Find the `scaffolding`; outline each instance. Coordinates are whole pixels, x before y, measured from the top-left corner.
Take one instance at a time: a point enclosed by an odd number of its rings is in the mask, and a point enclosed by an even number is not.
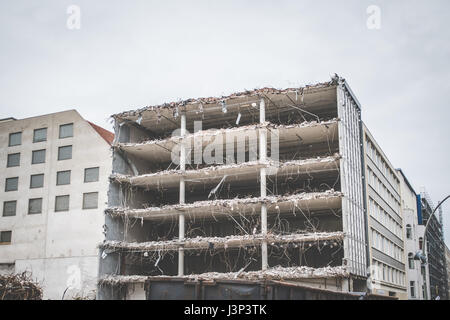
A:
[[[429,194],[423,186],[420,193],[421,205],[421,211],[423,219],[423,224],[427,225],[429,219],[431,219],[426,231],[426,252],[428,263],[431,299],[433,300],[439,297],[444,300],[448,299],[448,286],[446,266],[445,249],[444,237],[442,219],[442,207],[438,208],[440,209],[438,215],[432,215],[436,207],[434,205]]]

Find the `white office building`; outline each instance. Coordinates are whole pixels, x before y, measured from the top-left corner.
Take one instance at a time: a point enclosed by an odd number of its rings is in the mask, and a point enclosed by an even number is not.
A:
[[[83,119],[76,110],[61,112],[18,120],[11,118],[0,120],[0,170],[0,273],[30,271],[32,275],[42,286],[45,299],[66,299],[95,297],[98,269],[98,245],[103,239],[104,210],[107,202],[108,176],[111,171],[111,144],[114,136],[110,132]]]
[[[396,171],[366,126],[363,127],[364,143],[364,154],[365,172],[368,236],[369,240],[370,272],[371,291],[374,293],[403,299],[407,299],[404,242],[403,220],[401,206],[401,199],[400,182]]]

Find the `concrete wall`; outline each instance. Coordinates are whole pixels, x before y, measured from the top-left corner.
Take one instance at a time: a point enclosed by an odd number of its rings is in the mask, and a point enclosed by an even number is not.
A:
[[[66,292],[65,297],[70,298],[77,295],[85,295],[95,289],[98,269],[98,251],[96,247],[103,239],[104,210],[107,202],[108,177],[111,171],[111,156],[110,145],[74,110],[48,115],[0,123],[0,166],[4,168],[0,173],[0,198],[2,211],[4,201],[17,200],[16,216],[10,217],[0,217],[0,230],[12,230],[12,244],[0,246],[0,263],[15,263],[15,271],[31,270],[34,277],[44,286],[44,298],[60,299],[67,287],[73,287]],[[83,195],[87,192],[99,192],[98,209],[82,209]],[[55,212],[55,198],[59,195],[70,195],[69,211]],[[99,182],[84,183],[84,168],[99,167]],[[28,200],[32,198],[42,198],[42,214],[28,214]],[[32,150],[46,149],[46,159],[44,164],[31,164]],[[56,185],[57,171],[71,170],[71,180],[69,185]],[[73,137],[59,139],[59,124],[73,123]],[[58,161],[58,146],[72,145],[72,159]],[[44,174],[44,188],[30,189],[30,174]],[[20,167],[6,168],[7,154],[20,152]],[[19,176],[18,191],[5,192],[5,178]],[[33,143],[33,130],[47,127],[47,141],[43,142]],[[8,147],[9,133],[22,131],[22,144],[18,146]]]

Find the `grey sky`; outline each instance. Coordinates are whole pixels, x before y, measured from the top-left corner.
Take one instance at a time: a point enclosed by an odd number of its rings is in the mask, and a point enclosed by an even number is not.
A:
[[[363,107],[363,119],[393,164],[402,168],[417,192],[425,185],[435,203],[450,192],[450,142],[449,109],[446,95],[450,92],[449,1],[383,1],[379,0],[311,1],[153,1],[70,0],[10,1],[2,0],[0,4],[0,118],[11,116],[20,118],[75,108],[87,119],[111,129],[107,121],[112,113],[183,98],[220,95],[265,86],[283,87],[326,81],[335,72],[347,79]],[[70,30],[66,27],[67,7],[73,3],[81,8],[81,30]],[[378,5],[381,10],[381,30],[369,30],[366,25],[368,5]],[[450,203],[445,206],[446,242],[450,245]]]

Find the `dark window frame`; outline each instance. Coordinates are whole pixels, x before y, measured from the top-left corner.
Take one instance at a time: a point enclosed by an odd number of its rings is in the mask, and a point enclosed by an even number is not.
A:
[[[29,198],[28,205],[28,215],[38,214],[42,214],[42,210],[43,198],[31,198],[30,200]],[[41,205],[40,210],[39,212],[33,212],[31,213],[30,211],[31,205],[30,205],[33,200],[39,200],[41,201]]]
[[[70,138],[74,136],[73,131],[74,125],[73,121],[72,123],[68,123],[59,125],[59,139],[61,139]],[[61,128],[66,126],[72,126],[72,131],[70,136],[66,136],[62,137],[61,134]]]
[[[413,237],[412,233],[413,229],[412,231],[412,226],[409,224],[407,224],[406,227],[406,235],[407,239],[412,239],[412,235]]]
[[[59,146],[58,149],[58,155],[57,159],[58,161],[71,160],[73,157],[73,145],[66,145],[64,146]],[[70,147],[70,158],[67,158],[61,159],[60,155],[61,157],[60,150],[63,148],[67,148]]]
[[[100,167],[91,167],[89,168],[85,168],[84,171],[84,183],[97,182],[99,181],[100,169],[99,171]],[[91,170],[93,169],[97,169],[97,180],[87,181],[86,180],[87,174],[86,176],[87,170]]]
[[[9,134],[8,145],[8,147],[10,147],[22,145],[22,131],[18,132],[14,132]],[[11,144],[11,137],[16,134],[20,134],[20,143],[16,144]]]
[[[415,285],[415,281],[410,281],[410,285],[411,297],[414,298],[416,297],[415,290],[416,292],[415,288],[416,287]]]
[[[5,192],[9,192],[18,191],[19,179],[19,177],[10,177],[5,179]],[[13,180],[11,179],[16,179],[17,181],[17,185],[16,189],[14,189],[8,190],[8,180]]]
[[[18,153],[11,153],[7,155],[7,168],[12,167],[19,167],[20,165],[20,152],[16,152]],[[12,156],[16,156],[14,155],[18,155],[18,164],[16,165],[11,165],[10,162],[10,157]]]
[[[38,150],[32,150],[31,164],[40,164],[45,163],[46,157],[46,149],[40,149]],[[43,162],[34,162],[34,157],[32,156],[36,153],[34,152],[41,152],[44,151],[44,158]]]
[[[4,231],[0,231],[0,244],[3,245],[11,244],[12,242],[12,231],[10,230],[2,230]],[[3,238],[5,233],[9,233],[9,241],[4,241]]]
[[[99,192],[85,192],[87,193],[83,193],[82,208],[83,210],[98,209],[98,202]],[[86,207],[86,203],[85,198],[86,195],[90,195],[88,194],[97,194],[97,199],[96,206],[94,207]]]
[[[55,196],[55,204],[54,211],[57,212],[65,212],[70,211],[70,195],[58,195],[60,196]],[[58,210],[57,207],[57,200],[58,198],[62,198],[63,197],[67,197],[68,199],[67,209]]]
[[[16,216],[17,212],[17,200],[11,200],[9,201],[5,201],[3,202],[3,206],[2,217],[7,217]],[[11,214],[5,215],[5,210],[7,203],[14,203],[14,214]]]
[[[61,171],[57,171],[56,180],[56,184],[57,186],[64,185],[70,185],[71,183],[71,170],[63,170]],[[61,184],[63,183],[58,183],[58,177],[60,173],[65,173],[68,172],[69,174],[69,182],[67,183]]]
[[[38,128],[33,130],[33,143],[36,143],[43,142],[47,141],[47,135],[48,131],[47,129],[49,128],[45,127],[43,128]],[[36,132],[40,130],[45,130],[45,136],[44,140],[38,140],[37,142],[36,137]]]
[[[412,253],[408,253],[408,268],[411,270],[415,269],[415,265],[414,256]]]
[[[43,173],[41,174],[35,174],[30,176],[30,189],[32,189],[43,188],[44,186],[44,175]],[[35,176],[42,176],[42,185],[35,187],[32,186],[33,177],[37,177]]]

